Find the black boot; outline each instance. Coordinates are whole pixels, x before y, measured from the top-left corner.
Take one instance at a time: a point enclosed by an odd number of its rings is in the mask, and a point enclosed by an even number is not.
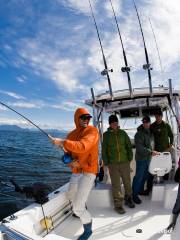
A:
[[[133,201],[131,196],[125,196],[125,205],[126,205],[130,208],[135,208],[135,205]]]
[[[87,240],[92,234],[92,222],[89,222],[91,223],[83,224],[84,230],[83,234],[76,240]]]
[[[178,214],[173,214],[171,223],[169,225],[166,229],[167,232],[172,232],[174,229],[176,225],[177,217],[178,219]]]
[[[133,199],[134,203],[139,204],[143,203],[142,202],[140,198],[139,199],[138,195],[133,195]]]
[[[126,212],[124,208],[120,206],[119,207],[115,207],[115,211],[120,214],[125,214]]]

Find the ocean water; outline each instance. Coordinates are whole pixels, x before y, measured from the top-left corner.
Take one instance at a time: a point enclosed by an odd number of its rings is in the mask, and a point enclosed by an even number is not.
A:
[[[10,185],[10,187],[0,183],[0,220],[9,215],[23,208],[33,202],[33,200],[29,200],[23,195],[14,191],[14,187],[11,186],[10,179],[14,178],[17,183],[21,186],[30,186],[36,182],[41,182],[46,184],[53,190],[54,190],[69,181],[70,174],[70,169],[62,163],[61,158],[63,154],[62,150],[52,144],[45,135],[38,131],[0,131],[0,180]],[[54,132],[52,135],[58,137],[65,137],[65,133],[59,133]]]

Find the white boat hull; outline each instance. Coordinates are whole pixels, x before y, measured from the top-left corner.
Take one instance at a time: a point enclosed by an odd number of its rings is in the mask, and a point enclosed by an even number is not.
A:
[[[126,214],[120,215],[114,211],[111,196],[111,188],[110,184],[99,184],[90,194],[87,206],[93,217],[93,234],[90,239],[115,240],[119,239],[123,240],[128,239],[137,240],[141,239],[145,240],[170,239],[179,239],[180,234],[179,223],[178,219],[176,230],[173,233],[167,234],[164,229],[169,225],[171,212],[177,192],[177,184],[167,184],[164,188],[164,198],[157,201],[152,201],[150,196],[142,198],[143,202],[141,205],[136,205],[136,208],[132,209],[126,208]],[[15,219],[10,221],[10,217],[6,218],[4,222],[1,225],[1,239],[11,240],[12,239],[54,240],[77,239],[80,234],[82,233],[83,229],[79,219],[72,216],[72,211],[71,206],[66,197],[66,193],[68,185],[66,185],[58,189],[59,193],[54,194],[54,192],[49,195],[49,201],[42,207],[47,218],[48,232],[42,222],[44,218],[40,204],[33,204],[26,208],[14,214]],[[8,236],[9,232],[14,232],[14,238]],[[166,199],[170,195],[174,197]]]

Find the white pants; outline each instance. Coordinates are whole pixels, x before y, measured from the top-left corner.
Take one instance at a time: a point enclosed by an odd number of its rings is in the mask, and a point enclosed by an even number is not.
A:
[[[73,208],[73,212],[78,216],[79,216],[83,224],[85,224],[91,222],[91,216],[89,212],[87,211],[86,207],[86,203],[90,192],[94,184],[94,181],[96,177],[95,174],[90,173],[86,173],[84,174],[72,174],[69,185],[69,189],[67,195],[68,199],[72,202]]]

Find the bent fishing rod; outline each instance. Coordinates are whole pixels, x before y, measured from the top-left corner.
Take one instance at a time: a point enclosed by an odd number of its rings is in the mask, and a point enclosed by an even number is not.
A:
[[[25,119],[27,121],[37,128],[38,129],[45,135],[50,139],[51,139],[49,134],[47,133],[33,122],[29,119],[23,115],[12,108],[6,104],[0,101],[0,104],[14,112]]]
[[[150,93],[151,97],[153,92],[152,89],[152,84],[151,73],[152,67],[149,65],[151,65],[149,61],[149,58],[146,45],[143,31],[141,22],[138,10],[136,5],[135,0],[133,0],[134,6],[137,16],[139,24],[142,37],[143,41],[144,48],[145,54],[146,64],[143,65],[143,69],[148,71],[148,77],[149,83]]]
[[[133,94],[132,89],[131,81],[130,76],[130,67],[128,65],[127,58],[123,42],[119,26],[116,15],[114,7],[112,3],[112,0],[109,0],[111,5],[112,10],[116,24],[120,40],[122,48],[124,61],[125,65],[125,67],[122,67],[121,70],[122,72],[126,72],[127,74],[129,88],[131,98]]]
[[[100,35],[97,24],[93,10],[91,3],[91,1],[89,0],[89,3],[91,11],[92,16],[96,30],[100,46],[103,59],[104,67],[106,68],[100,73],[104,76],[105,74],[107,77],[109,88],[111,99],[113,99],[113,94],[112,89],[111,82],[109,74],[109,71],[111,72],[113,72],[113,69],[111,69],[109,70],[108,67],[106,59],[103,48],[102,43],[100,36]]]

